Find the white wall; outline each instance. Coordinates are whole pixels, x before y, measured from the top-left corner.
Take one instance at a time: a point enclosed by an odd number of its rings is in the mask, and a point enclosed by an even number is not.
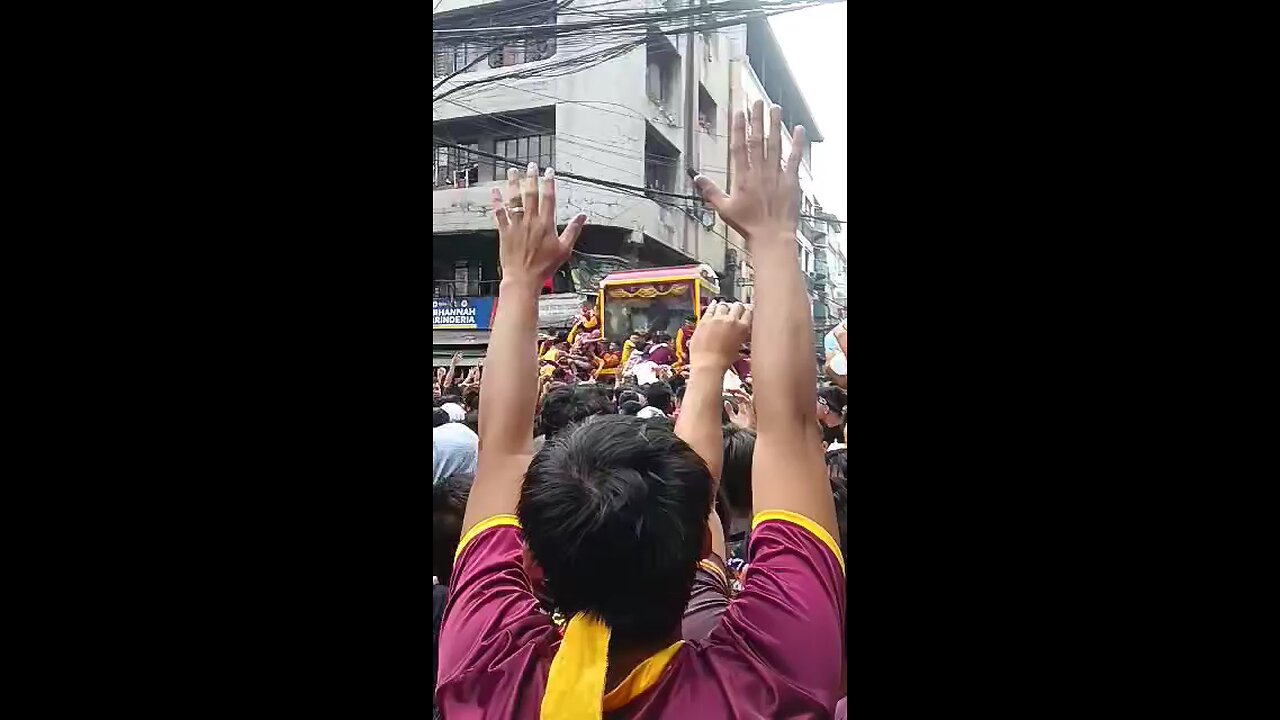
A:
[[[644,187],[645,120],[684,154],[684,127],[674,127],[667,114],[649,99],[645,90],[646,54],[642,47],[594,68],[554,78],[507,79],[462,90],[433,104],[433,121],[555,105],[556,109],[556,170]],[[686,226],[690,229],[687,254],[723,273],[725,241],[679,210],[650,200],[564,179],[557,184],[557,222],[565,223],[580,211],[588,213],[588,223],[636,230],[679,250]],[[491,230],[488,184],[471,188],[432,191],[432,232]],[[727,53],[721,50],[708,65],[700,34],[694,58],[699,58],[697,73],[719,107],[717,133],[728,134],[727,95],[730,80]],[[727,141],[695,131],[699,153],[711,167],[702,171],[723,185]],[[444,85],[436,94],[462,83],[497,75],[510,69],[492,69],[482,62],[479,70],[466,72]],[[557,53],[547,61],[520,66],[531,68],[568,57],[582,47],[558,42]],[[437,13],[484,4],[491,0],[443,0]],[[682,171],[673,192],[686,193],[692,190]],[[670,36],[684,63],[685,38]],[[685,76],[682,64],[677,68],[681,106]],[[581,16],[560,15],[558,23],[583,21]],[[723,234],[727,229],[717,221],[715,232]],[[635,0],[634,7],[646,6],[645,0]],[[609,9],[623,9],[628,5],[609,5]]]

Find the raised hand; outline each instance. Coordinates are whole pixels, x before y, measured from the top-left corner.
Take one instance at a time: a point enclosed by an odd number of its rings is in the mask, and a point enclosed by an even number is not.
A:
[[[540,192],[537,163],[530,163],[525,177],[521,181],[517,169],[509,168],[505,205],[502,192],[496,186],[492,192],[492,210],[498,230],[500,260],[504,281],[509,280],[523,284],[541,284],[567,260],[586,220],[586,214],[578,213],[557,238],[556,231],[556,212],[554,170],[547,167]]]
[[[755,418],[754,405],[750,396],[741,391],[732,391],[728,394],[732,397],[732,402],[724,401],[724,408],[729,417],[731,423],[740,427],[750,429],[755,429]]]
[[[783,164],[781,145],[781,108],[776,105],[771,107],[768,114],[771,131],[767,138],[764,131],[765,113],[762,101],[755,101],[750,114],[750,133],[746,132],[748,119],[740,112],[734,114],[730,148],[734,165],[742,170],[734,173],[730,194],[726,195],[710,178],[699,176],[693,181],[703,199],[710,204],[725,221],[747,239],[748,243],[782,241],[793,242],[798,221],[801,192],[798,175],[806,133],[801,125],[793,129],[790,153]]]
[[[706,308],[690,341],[690,365],[716,367],[722,374],[738,357],[738,351],[750,336],[752,319],[752,308],[751,304],[714,302]]]

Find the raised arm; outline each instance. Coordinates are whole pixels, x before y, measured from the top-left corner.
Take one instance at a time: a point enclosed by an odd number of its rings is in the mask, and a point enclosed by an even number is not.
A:
[[[515,514],[523,476],[530,458],[534,413],[539,390],[537,360],[527,349],[536,346],[537,300],[544,280],[568,259],[587,216],[578,214],[560,236],[556,236],[554,174],[549,167],[539,193],[537,165],[531,162],[523,181],[515,169],[508,170],[507,201],[524,209],[513,212],[503,203],[502,193],[494,187],[492,202],[493,213],[498,229],[502,276],[499,301],[488,346],[488,376],[480,403],[480,444],[477,471],[464,516],[462,535],[478,522],[498,514]]]
[[[731,195],[727,195],[709,179],[700,175],[695,181],[704,198],[732,226],[744,236],[755,261],[753,338],[767,338],[767,342],[753,342],[752,370],[757,429],[752,478],[754,512],[779,509],[803,515],[827,530],[833,538],[839,537],[833,501],[820,447],[821,442],[816,419],[816,392],[810,351],[813,340],[811,309],[795,252],[800,196],[798,170],[805,140],[802,126],[794,129],[790,153],[783,168],[781,150],[781,108],[772,107],[768,123],[773,131],[765,142],[763,104],[757,101],[751,112],[751,135],[746,134],[746,120],[741,112],[735,114],[731,138],[731,151],[735,165],[746,169],[735,174]]]
[[[712,475],[712,511],[709,519],[713,540],[713,550],[723,559],[725,555],[723,528],[714,506],[723,464],[724,443],[721,422],[723,377],[750,333],[752,312],[751,305],[712,303],[703,314],[697,331],[692,337],[690,373],[675,430],[676,435],[692,447],[706,463]]]
[[[461,360],[461,352],[455,352],[451,359],[449,368],[442,384],[443,387],[449,387],[453,385],[458,362]]]

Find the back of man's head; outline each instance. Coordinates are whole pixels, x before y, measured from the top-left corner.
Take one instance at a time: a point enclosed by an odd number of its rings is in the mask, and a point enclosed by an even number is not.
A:
[[[660,410],[665,414],[669,415],[673,413],[674,409],[674,399],[672,390],[670,385],[662,381],[658,381],[644,386],[642,389],[647,405],[654,407]]]
[[[453,565],[454,557],[460,538],[462,523],[468,496],[472,483],[472,476],[468,474],[460,474],[445,479],[433,486],[432,511],[432,574],[439,578],[442,584],[448,584]]]
[[[751,516],[752,510],[751,474],[756,435],[754,431],[731,424],[725,424],[723,428],[723,462],[721,480],[721,487],[733,513],[739,516]]]
[[[448,422],[449,422],[449,414],[442,408],[436,406],[433,410],[433,428],[438,427]]]
[[[601,386],[589,385],[587,386],[563,386],[550,391],[543,399],[539,414],[539,423],[538,434],[544,435],[549,439],[571,424],[595,415],[615,414],[617,410],[616,406],[610,398],[607,389]]]
[[[569,619],[579,612],[591,613],[606,623],[619,643],[630,645],[661,641],[678,629],[690,593],[698,560],[703,556],[707,520],[710,510],[710,474],[703,460],[667,426],[620,415],[593,417],[550,438],[528,466],[517,511],[528,547],[545,576],[547,588],[560,611]]]
[[[820,400],[824,401],[828,408],[834,413],[839,414],[845,406],[847,402],[847,397],[845,392],[838,387],[831,385],[825,385],[818,388],[817,394]]]

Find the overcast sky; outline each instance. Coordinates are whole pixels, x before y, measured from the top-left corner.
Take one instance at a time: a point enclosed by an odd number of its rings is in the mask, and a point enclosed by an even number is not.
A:
[[[848,142],[847,58],[847,3],[841,2],[778,15],[769,19],[792,72],[825,140],[813,145],[812,160],[816,194],[825,210],[844,220],[848,220],[847,172]],[[847,253],[848,224],[837,238]]]

